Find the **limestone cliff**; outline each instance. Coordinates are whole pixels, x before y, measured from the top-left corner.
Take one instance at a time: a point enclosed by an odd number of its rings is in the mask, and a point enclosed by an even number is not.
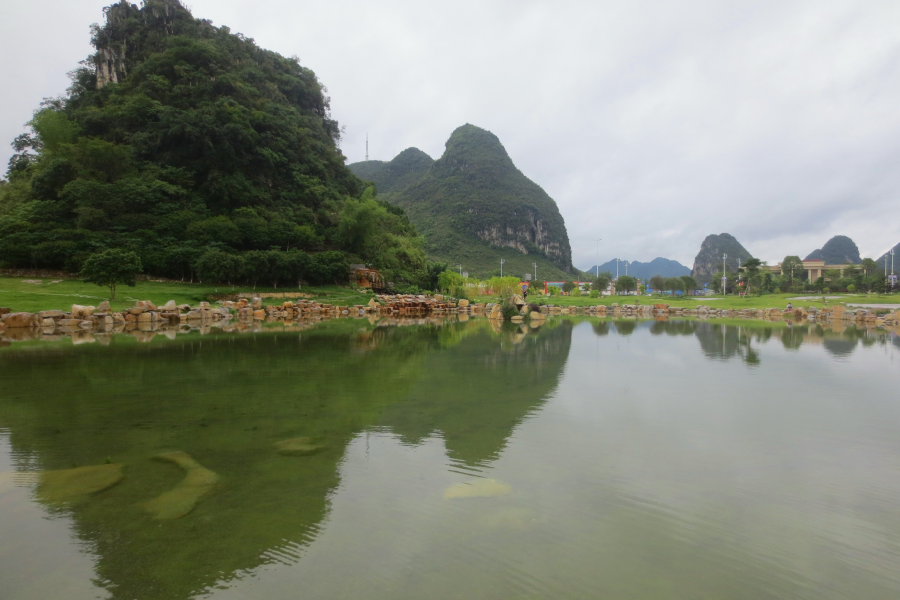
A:
[[[699,252],[695,259],[691,275],[696,278],[699,283],[709,283],[715,273],[722,271],[723,265],[723,255],[728,255],[724,262],[728,271],[736,271],[739,263],[745,261],[752,256],[738,241],[735,237],[727,233],[717,234],[712,234],[706,237],[702,244]]]

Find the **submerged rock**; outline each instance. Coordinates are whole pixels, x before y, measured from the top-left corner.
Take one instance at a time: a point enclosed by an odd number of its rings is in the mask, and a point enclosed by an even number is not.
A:
[[[325,447],[315,443],[313,439],[308,437],[298,437],[277,442],[272,446],[277,450],[279,454],[286,455],[312,455]]]
[[[210,493],[218,480],[217,474],[201,465],[185,452],[178,451],[156,455],[154,459],[174,463],[186,471],[186,477],[174,488],[149,501],[143,503],[143,508],[152,514],[158,520],[170,520],[182,517],[191,512],[199,500]]]
[[[74,500],[105,490],[119,483],[124,478],[123,465],[117,463],[100,465],[80,467],[64,470],[46,471],[41,473],[37,490],[38,499],[47,503],[56,503]]]
[[[505,496],[512,492],[512,487],[493,479],[478,478],[469,481],[456,484],[446,489],[443,495],[443,499],[466,498],[485,498]]]

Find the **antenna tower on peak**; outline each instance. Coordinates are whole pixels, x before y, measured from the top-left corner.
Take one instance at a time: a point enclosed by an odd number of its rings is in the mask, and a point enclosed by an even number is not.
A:
[[[367,161],[369,160],[368,145],[368,133],[366,136],[366,149],[365,160]]]

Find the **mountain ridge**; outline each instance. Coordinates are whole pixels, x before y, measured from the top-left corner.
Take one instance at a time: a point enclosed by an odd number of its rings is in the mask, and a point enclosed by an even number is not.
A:
[[[657,257],[651,261],[646,263],[638,261],[631,261],[627,269],[627,274],[644,280],[657,275],[665,277],[678,277],[691,274],[691,269],[675,260]],[[616,258],[599,265],[599,272],[609,271],[615,275],[616,269]],[[624,261],[619,260],[619,275],[626,274]],[[596,265],[583,271],[593,276],[598,269]]]

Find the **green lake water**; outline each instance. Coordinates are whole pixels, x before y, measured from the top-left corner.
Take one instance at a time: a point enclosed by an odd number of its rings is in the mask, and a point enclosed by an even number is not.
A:
[[[27,341],[0,348],[0,599],[64,599],[511,598],[710,599],[900,599],[900,343],[894,332],[850,327],[838,332],[808,324],[672,321],[666,322],[562,318],[538,328],[492,325],[485,319],[383,328],[366,320],[340,320],[302,331],[187,334],[141,342],[122,334],[91,344]],[[90,475],[72,484],[73,473]]]

